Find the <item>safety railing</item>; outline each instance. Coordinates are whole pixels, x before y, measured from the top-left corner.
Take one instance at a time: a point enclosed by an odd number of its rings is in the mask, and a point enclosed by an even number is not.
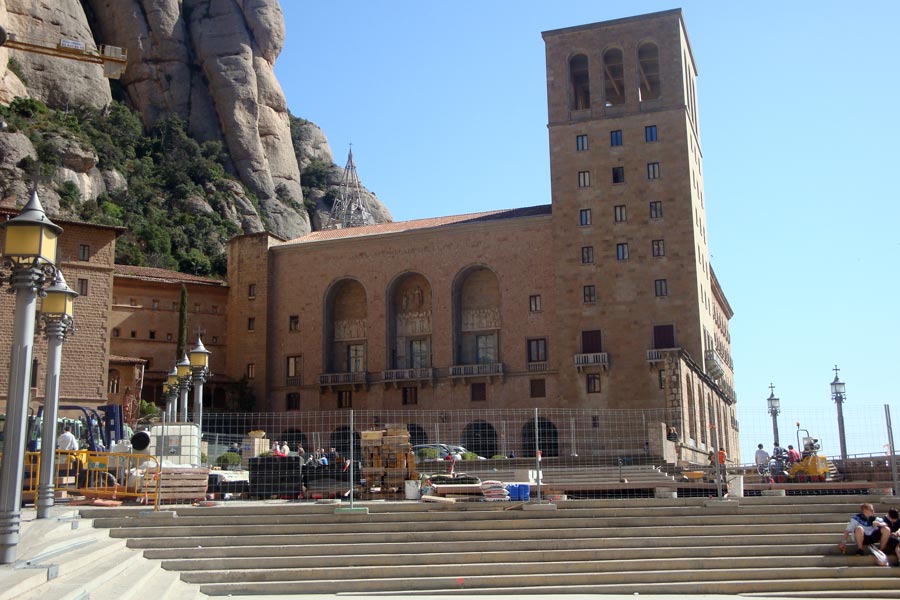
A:
[[[132,499],[137,502],[159,508],[160,491],[159,462],[157,457],[139,454],[57,450],[55,460],[55,475],[54,486],[56,493],[65,492],[71,495],[118,500]],[[38,493],[41,467],[41,452],[26,452],[23,471],[23,501],[36,502]]]

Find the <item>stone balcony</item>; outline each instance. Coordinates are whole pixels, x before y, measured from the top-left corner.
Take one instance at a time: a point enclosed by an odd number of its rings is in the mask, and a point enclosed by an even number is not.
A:
[[[591,367],[599,367],[604,370],[608,370],[609,364],[609,357],[607,352],[596,352],[594,353],[587,353],[577,354],[574,356],[574,360],[576,368],[579,372]]]
[[[382,372],[382,377],[385,388],[390,386],[399,387],[400,384],[405,383],[424,385],[432,384],[434,380],[434,369],[430,367],[422,367],[418,368],[411,368],[387,370]]]
[[[368,372],[363,371],[357,372],[333,373],[320,374],[318,378],[320,387],[332,390],[341,386],[350,386],[354,389],[364,388],[368,386]]]
[[[491,381],[496,377],[503,378],[503,363],[487,363],[483,364],[455,365],[450,367],[450,378],[453,380],[463,380],[464,383],[466,379],[487,377]]]

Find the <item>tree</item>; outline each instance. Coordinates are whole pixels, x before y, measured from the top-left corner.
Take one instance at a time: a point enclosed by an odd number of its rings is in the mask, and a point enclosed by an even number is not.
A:
[[[176,362],[181,360],[187,350],[187,311],[188,293],[185,285],[183,283],[181,289],[179,312],[178,334],[176,352]]]

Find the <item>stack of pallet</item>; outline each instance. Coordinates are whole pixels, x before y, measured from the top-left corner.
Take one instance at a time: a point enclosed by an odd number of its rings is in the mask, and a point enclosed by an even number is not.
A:
[[[419,477],[415,469],[415,459],[410,442],[410,436],[405,424],[387,424],[384,430],[371,430],[361,432],[362,459],[363,465],[362,472],[370,488],[394,489],[398,490],[402,489],[406,480],[414,480]]]

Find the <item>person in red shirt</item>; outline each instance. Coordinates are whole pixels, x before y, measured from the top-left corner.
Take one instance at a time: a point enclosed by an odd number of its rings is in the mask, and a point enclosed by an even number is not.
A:
[[[720,465],[724,465],[726,462],[726,451],[723,449],[719,449],[718,454],[718,461]]]
[[[790,463],[799,462],[801,459],[800,452],[791,445],[788,445],[788,458]]]

